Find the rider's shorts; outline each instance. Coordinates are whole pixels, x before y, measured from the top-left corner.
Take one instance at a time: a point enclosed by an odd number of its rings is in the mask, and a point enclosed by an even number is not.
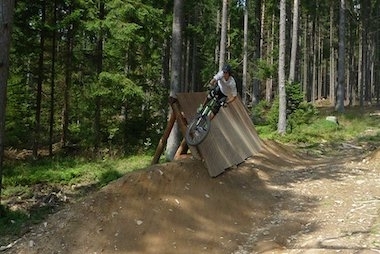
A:
[[[208,99],[213,99],[211,98],[215,97],[217,98],[217,102],[212,110],[213,114],[216,115],[219,111],[224,101],[225,102],[227,100],[227,96],[224,94],[222,92],[219,86],[217,85],[215,85],[215,87],[211,89],[208,95]]]

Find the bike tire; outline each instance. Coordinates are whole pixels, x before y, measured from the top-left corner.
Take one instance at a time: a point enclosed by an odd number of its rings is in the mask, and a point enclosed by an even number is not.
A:
[[[188,126],[187,130],[186,131],[185,139],[188,145],[194,146],[198,145],[204,141],[208,134],[210,130],[210,126],[211,122],[208,116],[203,115],[199,115],[192,119],[192,120]]]

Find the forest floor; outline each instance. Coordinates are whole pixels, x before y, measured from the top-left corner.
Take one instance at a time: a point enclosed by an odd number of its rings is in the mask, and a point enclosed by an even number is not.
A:
[[[211,178],[202,162],[189,157],[179,161],[157,165],[126,175],[103,188],[65,206],[42,223],[34,226],[23,236],[8,246],[3,246],[3,254],[52,253],[88,254],[103,253],[218,253],[244,254],[249,253],[380,253],[380,148],[366,143],[345,143],[333,145],[321,145],[316,149],[318,156],[299,151],[271,142],[266,142],[265,150],[235,168],[230,169],[218,177]]]

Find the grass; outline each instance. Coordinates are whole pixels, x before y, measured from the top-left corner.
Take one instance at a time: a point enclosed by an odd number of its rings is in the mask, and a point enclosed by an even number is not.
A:
[[[97,161],[88,161],[83,159],[69,158],[44,159],[34,163],[22,163],[5,166],[3,184],[4,188],[3,193],[3,199],[6,199],[16,194],[21,195],[25,194],[28,195],[28,187],[38,184],[44,184],[68,186],[75,184],[94,183],[101,187],[129,172],[144,168],[150,163],[151,155],[140,155],[126,158],[112,159],[105,159]]]
[[[370,116],[371,110],[363,111],[353,108],[347,108],[344,114],[337,115],[333,112],[329,111],[319,111],[319,114],[314,118],[312,122],[308,124],[304,124],[294,127],[292,131],[288,132],[284,135],[279,135],[276,130],[272,130],[268,125],[259,126],[255,126],[261,138],[268,139],[273,139],[285,143],[291,143],[296,144],[301,143],[313,146],[323,142],[327,142],[336,143],[355,139],[360,142],[380,142],[380,125],[379,127],[380,116]],[[339,125],[326,120],[326,116],[335,114],[338,117]]]
[[[90,186],[92,190],[96,190],[129,172],[145,168],[151,163],[152,155],[137,155],[125,158],[107,159],[91,161],[81,158],[65,158],[43,159],[39,161],[31,163],[25,162],[7,162],[4,169],[3,183],[2,200],[10,200],[14,203],[24,200],[34,199],[41,193],[36,193],[36,186],[39,186],[37,192],[42,192],[45,190],[58,190],[62,189],[69,190],[72,185],[85,186]],[[57,206],[28,206],[27,208],[21,205],[18,209],[10,208],[6,206],[0,206],[0,245],[8,244],[10,240],[19,236],[25,232],[29,227],[32,224],[41,222],[47,215],[57,210]],[[79,189],[75,196],[79,197],[87,192]]]

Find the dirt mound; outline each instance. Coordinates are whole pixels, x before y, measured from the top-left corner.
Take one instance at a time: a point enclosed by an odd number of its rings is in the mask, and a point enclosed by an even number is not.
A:
[[[242,233],[249,232],[251,225],[246,223],[254,217],[260,220],[268,209],[265,201],[254,205],[247,201],[249,197],[249,192],[255,190],[255,196],[264,189],[257,176],[256,172],[252,170],[246,170],[238,173],[233,171],[218,178],[210,178],[201,162],[189,159],[183,161],[154,166],[146,170],[129,174],[75,205],[56,214],[33,233],[39,236],[31,242],[24,243],[31,247],[26,250],[20,249],[20,253],[54,253],[58,251],[65,253],[168,253],[188,252],[197,253],[203,252],[210,253],[219,253],[221,247],[232,250],[236,248],[240,236],[242,241],[244,235],[236,234],[237,230]]]
[[[337,251],[376,250],[379,245],[380,227],[378,218],[380,192],[377,188],[380,184],[379,169],[377,164],[365,164],[362,159],[346,161],[342,160],[318,160],[295,153],[292,149],[268,142],[264,151],[240,165],[215,178],[210,178],[206,169],[200,161],[187,158],[180,161],[153,166],[148,169],[128,174],[95,193],[53,215],[44,223],[34,228],[6,253],[146,253],[257,253],[283,251],[301,253],[307,249]],[[350,246],[343,244],[348,238],[339,238],[342,231],[337,230],[337,221],[350,237]],[[323,244],[331,239],[335,233],[341,241],[330,247]],[[363,230],[357,231],[361,225]],[[362,237],[367,237],[365,242]]]
[[[367,160],[371,162],[380,164],[379,161],[380,163],[380,149],[378,149],[372,153],[367,159]]]

